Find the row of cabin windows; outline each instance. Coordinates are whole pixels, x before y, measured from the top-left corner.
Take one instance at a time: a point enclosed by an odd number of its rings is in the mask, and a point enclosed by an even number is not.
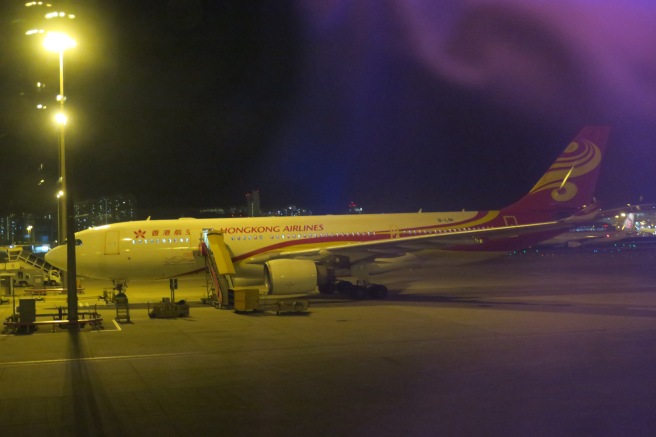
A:
[[[377,232],[336,232],[338,233],[302,234],[275,234],[270,235],[270,239],[294,239],[317,238],[324,238],[366,236],[375,236]],[[433,230],[408,230],[398,231],[398,235],[422,235],[446,233],[460,231],[465,231],[483,228],[469,228]],[[132,240],[133,244],[162,244],[185,243],[189,243],[189,237],[184,238],[170,238],[142,239]],[[247,240],[263,240],[265,236],[261,235],[236,236],[232,235],[230,239],[234,241]]]
[[[349,233],[342,233],[296,234],[275,234],[270,235],[270,239],[295,239],[318,238],[349,237],[347,236],[375,236],[377,232],[353,232]],[[236,235],[238,236],[231,236],[231,240],[235,241],[244,240],[264,240],[264,235],[254,235],[242,236]]]
[[[377,232],[338,232],[336,233],[302,234],[274,234],[270,235],[270,239],[295,239],[318,238],[350,237],[371,236],[377,235]],[[447,233],[461,231],[466,231],[478,229],[491,228],[489,227],[470,227],[470,228],[430,230],[409,230],[397,231],[398,235],[423,235]],[[263,240],[265,235],[250,235],[246,236],[234,235],[230,239],[234,241],[247,240]]]
[[[477,226],[479,227],[454,228],[426,230],[409,230],[399,231],[399,234],[404,235],[419,235],[438,234],[447,233],[468,231],[486,229],[491,229],[491,226]]]

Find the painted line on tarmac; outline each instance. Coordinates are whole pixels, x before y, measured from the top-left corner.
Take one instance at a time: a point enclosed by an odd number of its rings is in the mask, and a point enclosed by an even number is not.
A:
[[[113,324],[116,329],[115,330],[109,329],[94,329],[90,331],[85,331],[85,333],[99,333],[104,332],[102,333],[113,332],[120,332],[123,330],[116,320],[112,320]],[[15,336],[18,334],[14,333],[1,333],[0,337],[4,337]],[[55,332],[53,333],[57,333],[59,332]]]
[[[99,361],[106,361],[132,359],[159,358],[165,358],[191,356],[204,355],[209,355],[213,352],[199,351],[194,352],[167,353],[155,354],[146,354],[124,355],[116,356],[94,357],[72,358],[67,358],[43,360],[15,361],[5,362],[0,362],[0,367],[20,366],[27,365],[52,364],[56,364],[74,362]]]

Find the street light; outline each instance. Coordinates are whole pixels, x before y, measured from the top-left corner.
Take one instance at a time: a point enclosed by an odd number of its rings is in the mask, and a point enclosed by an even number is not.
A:
[[[67,123],[68,119],[66,115],[64,113],[60,112],[60,113],[55,114],[54,121],[59,125],[65,126]]]
[[[48,32],[43,41],[43,45],[49,51],[59,53],[59,80],[60,90],[57,99],[60,104],[60,112],[55,116],[55,120],[60,128],[59,158],[60,170],[60,192],[66,193],[67,189],[66,180],[65,132],[65,126],[67,120],[64,109],[65,105],[64,82],[64,51],[76,47],[76,42],[67,35],[61,32]],[[59,200],[58,235],[58,242],[60,243],[66,239],[67,233],[67,216],[66,199],[62,196],[58,196]]]
[[[44,47],[49,51],[61,53],[66,50],[72,48],[76,47],[76,41],[64,33],[60,32],[48,32],[44,39]]]
[[[65,141],[65,128],[67,121],[65,110],[64,77],[64,52],[76,46],[75,40],[61,32],[48,32],[44,39],[43,44],[46,49],[59,54],[59,80],[60,90],[57,100],[60,105],[60,112],[55,116],[55,120],[59,126],[60,135],[59,142],[60,180],[60,189],[58,195],[58,242],[67,241],[67,269],[65,276],[67,287],[68,309],[68,320],[76,324],[78,319],[75,250],[75,239],[73,215],[74,215],[73,199],[67,187]]]

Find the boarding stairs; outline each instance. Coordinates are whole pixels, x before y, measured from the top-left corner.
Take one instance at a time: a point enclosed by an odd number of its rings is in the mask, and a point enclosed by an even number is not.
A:
[[[225,244],[223,233],[211,231],[203,233],[201,241],[201,249],[205,259],[208,282],[208,296],[204,301],[212,304],[217,308],[221,308],[228,305],[229,290],[234,288],[234,279],[235,271],[230,254]]]
[[[5,269],[10,269],[15,266],[18,266],[15,268],[33,268],[41,270],[48,273],[52,270],[57,270],[42,258],[35,255],[31,251],[25,250],[21,247],[13,247],[11,248],[3,248],[2,251],[6,252],[8,257],[5,265]]]

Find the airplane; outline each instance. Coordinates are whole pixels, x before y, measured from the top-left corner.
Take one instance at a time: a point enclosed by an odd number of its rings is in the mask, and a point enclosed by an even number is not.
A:
[[[116,223],[82,230],[75,234],[76,267],[78,276],[112,280],[120,288],[130,280],[167,279],[206,271],[208,245],[215,246],[214,255],[223,270],[231,273],[235,286],[264,285],[268,294],[281,295],[343,292],[354,298],[385,298],[389,290],[383,285],[370,282],[370,276],[421,262],[444,262],[453,259],[461,262],[499,256],[514,250],[527,248],[588,221],[598,212],[593,196],[609,132],[608,126],[585,126],[528,193],[518,201],[497,211],[426,212],[409,213],[200,219],[182,218],[175,220],[147,220]],[[61,244],[46,254],[46,262],[66,271],[66,244]]]
[[[534,247],[543,248],[555,248],[559,247],[574,248],[580,248],[592,244],[596,245],[601,244],[609,244],[620,241],[635,236],[636,233],[631,230],[626,228],[618,229],[614,226],[608,223],[602,222],[592,222],[579,225],[565,232],[547,240],[537,243]]]
[[[625,206],[599,211],[593,222],[582,223],[570,229],[547,240],[537,243],[535,247],[553,248],[558,247],[577,248],[592,245],[608,245],[637,237],[644,236],[646,230],[639,226],[639,215],[652,215],[656,204],[629,204]]]

